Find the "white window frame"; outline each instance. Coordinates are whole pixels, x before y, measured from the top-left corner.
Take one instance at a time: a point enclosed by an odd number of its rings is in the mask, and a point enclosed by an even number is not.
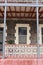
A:
[[[43,28],[43,24],[38,25],[40,26],[40,44],[42,44],[42,33],[41,29]]]
[[[15,31],[16,29],[15,38],[16,36],[15,43],[18,44],[19,44],[18,37],[18,28],[21,27],[27,27],[27,43],[25,44],[30,44],[30,34],[29,30],[30,32],[30,28],[29,24],[16,24]]]

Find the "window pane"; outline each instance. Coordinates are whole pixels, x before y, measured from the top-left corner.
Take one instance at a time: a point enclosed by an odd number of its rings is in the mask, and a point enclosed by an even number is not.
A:
[[[3,43],[2,45],[3,41],[3,28],[0,28],[0,52],[1,52],[3,48]]]
[[[43,27],[42,29],[42,36],[43,34]]]
[[[27,27],[19,27],[18,31],[19,35],[19,42],[20,44],[24,44],[27,43]]]
[[[19,44],[26,44],[27,42],[27,35],[19,35]]]
[[[3,28],[0,28],[0,32],[4,31],[3,30]]]
[[[4,29],[0,28],[0,43],[2,43],[3,39],[3,30]]]
[[[27,35],[27,28],[25,27],[19,27],[19,35]]]
[[[43,28],[41,29],[42,31],[42,44],[43,42]]]

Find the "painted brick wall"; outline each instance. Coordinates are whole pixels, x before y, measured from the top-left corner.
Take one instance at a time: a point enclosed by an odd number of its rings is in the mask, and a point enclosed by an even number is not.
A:
[[[21,21],[23,20],[19,21],[20,20],[16,21],[7,21],[7,40],[12,39],[13,40],[14,39],[15,41],[15,35],[14,35],[16,31],[15,32],[15,27],[17,23],[18,23],[22,24],[20,23],[24,24],[25,23],[30,25],[31,29],[30,31],[31,35],[30,39],[32,44],[36,43],[37,42],[36,37],[36,28],[37,30],[36,26],[36,22],[34,21]]]

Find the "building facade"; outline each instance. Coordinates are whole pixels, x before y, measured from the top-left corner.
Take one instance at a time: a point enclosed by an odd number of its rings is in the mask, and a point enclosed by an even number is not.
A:
[[[7,0],[3,1],[5,0],[0,0],[0,58],[4,59],[2,58],[7,59],[39,59],[39,58],[43,59],[43,0],[42,1],[40,0],[23,0],[25,1],[21,0]]]

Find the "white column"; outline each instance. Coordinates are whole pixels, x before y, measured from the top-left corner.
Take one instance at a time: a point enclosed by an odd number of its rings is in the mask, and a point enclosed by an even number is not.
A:
[[[37,13],[37,57],[39,60],[40,56],[40,51],[39,42],[40,44],[39,37],[39,17],[38,8],[39,8],[37,5],[36,9]],[[38,0],[37,1],[36,5],[37,4],[38,5]]]
[[[3,36],[3,59],[5,55],[5,44],[6,34],[5,36],[6,32],[6,7],[5,5],[4,14],[4,25]],[[5,4],[6,2],[6,0],[5,0]]]

